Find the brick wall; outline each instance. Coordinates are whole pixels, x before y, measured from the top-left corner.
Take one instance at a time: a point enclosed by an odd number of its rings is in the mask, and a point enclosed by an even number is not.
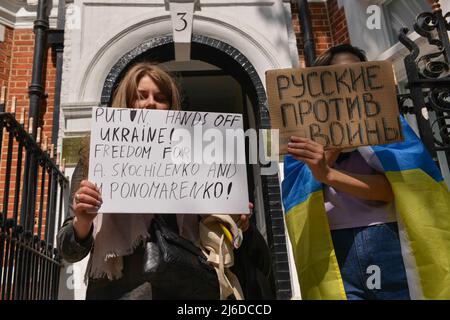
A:
[[[29,108],[28,88],[31,82],[32,74],[34,46],[34,35],[31,29],[20,30],[14,31],[11,61],[11,70],[8,85],[8,105],[10,106],[14,96],[17,102],[17,112],[21,112],[25,108],[27,116]],[[46,71],[43,78],[45,92],[49,95],[41,107],[41,114],[40,125],[42,129],[43,136],[51,137],[53,121],[53,113],[54,93],[56,72],[55,63],[55,54],[50,47],[47,52]]]
[[[316,55],[319,55],[332,46],[340,43],[349,42],[349,38],[345,15],[344,9],[342,8],[338,9],[337,0],[329,0],[326,2],[315,2],[309,3],[310,14],[316,51]],[[291,1],[292,18],[293,28],[295,33],[299,55],[300,65],[304,66],[303,35],[300,25],[298,10],[297,1]]]
[[[0,68],[0,79],[7,87],[7,104],[6,111],[10,112],[13,99],[16,99],[16,119],[19,119],[24,112],[25,118],[25,126],[27,128],[29,107],[28,88],[31,83],[34,47],[34,34],[32,29],[9,29],[10,42],[9,59],[5,65],[6,75],[3,76]],[[46,71],[43,78],[44,81],[45,91],[48,95],[41,108],[40,126],[42,127],[42,137],[48,137],[50,142],[53,122],[53,114],[54,92],[56,71],[55,66],[55,54],[51,48],[47,51]],[[13,158],[9,192],[8,217],[12,217],[13,211],[13,201],[16,188],[16,177],[18,148],[16,143],[13,152]],[[3,210],[4,189],[5,183],[6,162],[8,135],[6,134],[3,139],[2,158],[0,166],[0,206]],[[40,201],[40,183],[42,179],[41,168],[38,175],[37,205]],[[45,193],[43,210],[45,215],[47,198]],[[36,205],[36,216],[40,206]],[[25,159],[25,155],[23,155],[23,162]],[[47,174],[45,180],[48,181]],[[22,178],[21,185],[24,183]]]
[[[328,0],[327,5],[329,14],[330,24],[334,28],[331,28],[332,36],[334,45],[335,44],[350,43],[350,38],[349,36],[347,22],[344,8],[339,8],[337,0]]]

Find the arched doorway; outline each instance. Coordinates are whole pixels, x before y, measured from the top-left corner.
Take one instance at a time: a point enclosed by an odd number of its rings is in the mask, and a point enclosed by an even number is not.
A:
[[[172,36],[167,36],[155,38],[138,46],[127,53],[113,66],[106,79],[102,90],[101,105],[110,105],[112,93],[130,66],[139,61],[150,61],[165,64],[168,68],[177,73],[185,84],[185,94],[189,95],[188,88],[198,87],[198,83],[210,84],[209,89],[205,90],[211,98],[220,93],[222,97],[230,98],[234,96],[236,102],[232,104],[229,110],[223,110],[224,106],[212,101],[205,107],[217,106],[214,110],[208,109],[206,111],[225,112],[241,112],[244,117],[244,128],[265,129],[270,128],[270,120],[266,103],[267,99],[263,84],[257,72],[249,60],[238,50],[219,40],[200,35],[192,35],[191,46],[191,62],[182,64],[174,63],[174,45]],[[290,299],[292,294],[283,213],[281,206],[281,201],[278,175],[261,175],[261,165],[248,166],[249,199],[255,203],[255,221],[260,231],[265,237],[271,252],[274,283],[277,299]],[[221,83],[235,89],[224,92]],[[217,83],[215,91],[211,89],[213,83]],[[188,64],[192,64],[190,70],[185,70]],[[184,101],[185,106],[192,106],[189,102]],[[199,67],[203,70],[195,70],[195,66]],[[191,94],[195,95],[191,89]]]

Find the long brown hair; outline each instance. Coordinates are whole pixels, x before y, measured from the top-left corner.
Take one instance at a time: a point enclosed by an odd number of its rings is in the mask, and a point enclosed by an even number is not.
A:
[[[144,76],[149,76],[155,83],[167,99],[172,110],[180,110],[181,105],[179,92],[173,78],[166,72],[156,65],[147,62],[143,62],[135,65],[127,72],[117,88],[115,92],[112,104],[112,107],[121,108],[125,107],[129,108],[133,108],[136,100],[140,97],[137,89],[139,82]]]
[[[139,97],[138,88],[139,81],[145,76],[149,76],[155,83],[169,102],[170,108],[172,110],[181,110],[181,98],[176,84],[174,80],[166,71],[154,64],[147,62],[139,62],[128,70],[115,91],[113,100],[111,106],[115,108],[133,108],[136,101]],[[90,133],[82,140],[80,152],[80,158],[83,168],[83,174],[86,179],[88,175],[90,139]]]

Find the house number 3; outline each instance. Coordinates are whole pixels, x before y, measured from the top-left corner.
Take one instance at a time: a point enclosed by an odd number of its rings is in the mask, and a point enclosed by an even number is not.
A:
[[[185,12],[179,12],[181,13],[177,13],[177,15],[182,22],[183,22],[183,26],[181,28],[177,29],[175,29],[175,31],[180,32],[186,29],[187,25],[187,20],[186,22],[185,17],[187,13]]]

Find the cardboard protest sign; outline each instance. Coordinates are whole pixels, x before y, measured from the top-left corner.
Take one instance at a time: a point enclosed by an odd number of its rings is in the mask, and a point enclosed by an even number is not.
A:
[[[307,137],[323,145],[327,148],[341,148],[391,143],[403,140],[396,94],[395,81],[391,62],[387,61],[369,62],[306,68],[270,70],[266,72],[266,80],[269,106],[272,128],[280,129],[280,154],[285,154],[290,136]]]
[[[101,191],[103,202],[99,212],[104,213],[183,213],[204,214],[208,213],[239,214],[249,213],[245,149],[242,115],[238,114],[176,111],[95,107],[93,111],[92,119],[89,170],[89,180],[97,184]]]

